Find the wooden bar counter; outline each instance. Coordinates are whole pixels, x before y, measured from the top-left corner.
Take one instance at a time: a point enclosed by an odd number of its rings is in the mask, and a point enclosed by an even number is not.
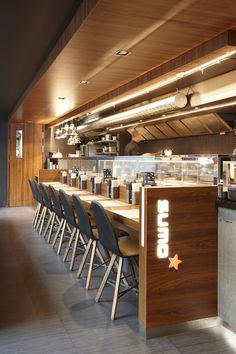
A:
[[[141,334],[147,338],[159,335],[168,334],[189,328],[202,327],[202,322],[196,320],[204,319],[204,326],[211,326],[217,313],[217,211],[215,207],[216,193],[216,186],[181,186],[141,187],[141,207],[133,206],[118,200],[113,200],[100,195],[93,195],[87,191],[83,191],[57,183],[52,183],[58,191],[61,187],[68,195],[77,194],[89,209],[92,199],[101,202],[112,221],[128,228],[139,236],[140,242],[139,271],[139,321]]]
[[[215,321],[194,321],[201,319],[217,316],[217,211],[215,207],[216,193],[216,186],[184,186],[164,187],[166,188],[156,187],[142,188],[141,199],[141,213],[142,217],[140,228],[139,292],[139,320],[141,330],[145,338],[186,329],[190,327],[195,328],[198,324],[208,326]]]

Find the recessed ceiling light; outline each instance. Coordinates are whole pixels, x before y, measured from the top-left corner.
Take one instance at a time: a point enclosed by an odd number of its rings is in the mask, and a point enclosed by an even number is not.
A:
[[[120,56],[126,56],[130,54],[130,52],[125,50],[118,50],[115,54],[115,55]]]
[[[67,98],[65,97],[58,97],[58,100],[65,100]]]
[[[86,80],[80,80],[80,84],[85,85],[83,84],[88,84],[90,82]]]

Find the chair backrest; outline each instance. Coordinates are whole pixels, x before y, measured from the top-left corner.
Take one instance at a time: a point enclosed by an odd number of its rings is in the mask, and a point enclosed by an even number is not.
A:
[[[52,185],[49,185],[49,190],[50,196],[52,200],[53,204],[53,209],[56,214],[59,218],[61,218],[63,217],[63,213],[61,204],[57,193],[55,189]]]
[[[50,199],[46,186],[42,183],[38,184],[40,185],[41,190],[44,201],[45,206],[50,209],[52,209],[51,199]]]
[[[37,201],[36,193],[35,188],[33,181],[33,180],[28,179],[28,182],[31,189],[32,195],[35,201],[36,200]]]
[[[34,186],[36,199],[40,204],[44,205],[44,203],[41,191],[39,187],[39,185],[36,181],[35,179],[33,182]]]
[[[99,239],[102,245],[113,253],[119,256],[123,256],[122,255],[119,249],[117,238],[111,223],[103,207],[100,203],[96,202],[92,202],[91,205],[92,210],[96,221],[97,227],[98,229]]]
[[[94,239],[93,235],[90,221],[89,216],[79,197],[75,195],[72,195],[72,198],[78,222],[78,225],[81,233],[85,235],[89,238],[90,238]]]
[[[69,224],[74,227],[78,227],[77,226],[76,222],[73,208],[72,204],[68,201],[66,193],[62,190],[60,189],[59,191],[62,205],[63,205],[64,212],[64,216],[68,224]]]

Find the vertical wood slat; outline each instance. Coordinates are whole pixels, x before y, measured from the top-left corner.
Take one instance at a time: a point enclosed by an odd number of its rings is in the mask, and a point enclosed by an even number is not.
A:
[[[38,174],[39,169],[42,168],[42,133],[43,129],[42,125],[38,125],[22,123],[9,123],[9,179],[8,194],[9,206],[23,206],[32,205],[33,201],[30,189],[28,185],[28,178],[34,178],[34,176]],[[23,130],[23,158],[16,158],[16,130],[20,129]]]

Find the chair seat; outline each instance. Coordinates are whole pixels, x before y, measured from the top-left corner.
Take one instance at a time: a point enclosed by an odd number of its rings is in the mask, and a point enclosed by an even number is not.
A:
[[[92,230],[94,238],[98,240],[99,238],[98,229],[95,227],[93,227]]]
[[[139,255],[139,245],[138,240],[130,239],[126,239],[128,240],[119,240],[119,248],[121,252],[121,253],[124,257],[128,257],[137,256]]]
[[[129,234],[125,231],[117,228],[113,229],[115,230],[115,233],[118,238],[121,237],[129,236]],[[98,230],[96,227],[97,226],[93,227],[92,228],[93,234],[96,239],[99,239]]]
[[[115,233],[117,237],[120,237],[129,236],[128,232],[125,231],[121,229],[115,228],[114,229]]]
[[[90,215],[89,216],[89,217],[91,225],[92,228],[96,228],[96,222],[94,217]]]

